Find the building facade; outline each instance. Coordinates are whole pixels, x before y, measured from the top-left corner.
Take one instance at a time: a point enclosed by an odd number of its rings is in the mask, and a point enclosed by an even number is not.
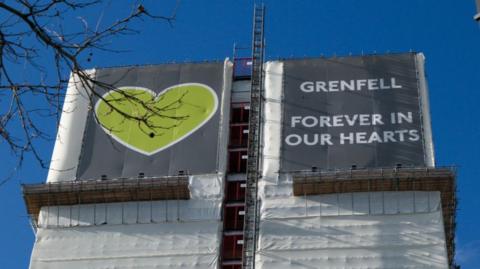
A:
[[[111,86],[107,89],[85,87],[72,76],[67,95],[59,130],[48,178],[45,184],[23,186],[28,211],[36,228],[36,239],[29,268],[217,268],[232,269],[243,268],[248,257],[244,249],[247,235],[254,240],[253,266],[257,268],[449,268],[454,265],[455,191],[455,170],[435,166],[424,61],[422,53],[398,54],[269,61],[262,65],[260,103],[252,102],[252,86],[256,86],[252,59],[245,58],[208,63],[192,63],[90,70],[91,75]],[[260,125],[258,177],[254,183],[248,178],[252,128],[252,122]],[[256,198],[253,204],[248,198],[253,189]],[[253,120],[251,109],[261,112]],[[91,89],[99,92],[92,101]]]

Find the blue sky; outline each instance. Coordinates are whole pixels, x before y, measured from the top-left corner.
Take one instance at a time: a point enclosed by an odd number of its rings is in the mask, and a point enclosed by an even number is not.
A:
[[[423,0],[389,1],[382,0],[360,1],[348,0],[326,1],[270,0],[265,1],[267,8],[266,39],[267,43],[266,54],[269,59],[289,57],[347,55],[413,51],[423,52],[427,59],[426,66],[430,91],[431,110],[437,165],[456,165],[458,169],[457,262],[464,268],[480,268],[480,235],[478,231],[480,200],[475,189],[480,188],[479,176],[480,126],[478,119],[480,111],[480,27],[472,19],[475,12],[474,0],[459,1],[439,0]],[[231,57],[234,42],[246,46],[250,46],[253,1],[225,0],[182,0],[178,9],[177,20],[172,28],[164,22],[147,20],[134,25],[141,33],[112,40],[111,47],[129,51],[119,54],[94,51],[91,62],[84,67],[152,64],[156,63],[211,60]],[[0,188],[0,260],[3,268],[27,268],[34,237],[21,196],[20,183],[43,182],[47,172],[29,157],[20,171],[15,172],[15,177]],[[81,14],[92,23],[96,23],[101,14],[103,23],[129,11],[127,1],[106,1],[105,5]],[[1,143],[0,176],[4,177],[12,172],[16,157]],[[152,13],[168,14],[175,2],[171,0],[159,1],[144,1],[145,7]],[[47,160],[53,149],[53,141],[46,141],[38,145]],[[46,129],[54,138],[55,132],[55,120],[42,119]],[[67,23],[71,28],[80,23],[73,18]],[[17,72],[24,74],[21,68]]]

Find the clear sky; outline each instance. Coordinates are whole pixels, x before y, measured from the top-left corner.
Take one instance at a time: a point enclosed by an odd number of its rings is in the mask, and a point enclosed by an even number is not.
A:
[[[266,0],[267,12],[266,35],[268,59],[309,56],[353,55],[392,52],[406,52],[412,50],[424,53],[427,59],[426,66],[430,91],[431,110],[437,165],[456,165],[458,170],[457,261],[464,268],[480,268],[480,233],[478,229],[480,221],[480,199],[476,189],[480,187],[479,177],[480,127],[478,118],[480,114],[480,28],[472,19],[475,12],[474,0],[455,1],[451,0],[372,0],[368,1],[342,0],[331,1],[311,0]],[[92,61],[85,67],[153,64],[157,63],[210,60],[231,57],[234,42],[244,46],[250,46],[253,0],[182,0],[178,9],[177,20],[172,28],[164,22],[145,21],[134,25],[141,33],[113,40],[111,47],[130,51],[119,54],[94,52]],[[27,268],[34,239],[21,195],[20,183],[43,182],[48,171],[40,168],[30,157],[13,179],[0,187],[0,267],[5,268]],[[106,1],[106,5],[81,15],[95,23],[100,16],[106,21],[126,12],[125,1]],[[12,172],[16,157],[1,143],[0,176],[4,177]],[[171,10],[174,0],[157,1],[151,0],[143,3],[150,12],[164,14]],[[53,148],[53,141],[47,141],[39,145],[44,157],[48,160]],[[54,138],[55,132],[55,120],[45,120],[43,124]]]

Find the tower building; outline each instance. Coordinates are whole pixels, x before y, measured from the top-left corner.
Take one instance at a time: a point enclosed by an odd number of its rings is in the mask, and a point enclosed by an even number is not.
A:
[[[87,85],[72,74],[67,92],[48,177],[45,183],[24,185],[23,191],[27,209],[36,230],[36,238],[30,265],[30,269],[99,268],[216,268],[229,269],[252,268],[454,268],[455,196],[455,173],[453,169],[435,165],[424,57],[423,53],[410,53],[322,58],[307,58],[264,61],[264,6],[255,8],[251,57],[214,62],[171,64],[97,69],[89,70],[89,74],[103,85]]]

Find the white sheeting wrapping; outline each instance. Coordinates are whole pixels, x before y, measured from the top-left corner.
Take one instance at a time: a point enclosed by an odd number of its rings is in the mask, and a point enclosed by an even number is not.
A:
[[[278,177],[280,152],[281,144],[281,129],[282,111],[281,107],[283,83],[283,62],[274,61],[265,63],[265,92],[264,113],[263,142],[263,158],[262,181],[265,183],[275,183]]]
[[[419,97],[420,97],[421,107],[422,124],[424,140],[424,145],[426,156],[425,160],[427,166],[431,167],[435,167],[435,159],[431,121],[430,113],[429,94],[428,84],[426,79],[425,66],[425,57],[423,53],[417,53],[415,56],[418,75]]]
[[[303,197],[272,197],[262,200],[261,215],[261,219],[282,219],[323,216],[377,215],[393,215],[404,214],[427,213],[440,211],[440,195],[436,192],[427,192],[411,191],[409,192],[382,192],[346,193],[322,195],[311,195]]]
[[[444,231],[439,192],[381,192],[377,193],[349,193],[300,197],[267,198],[262,201],[260,231],[256,259],[257,268],[273,268],[277,269],[290,268],[448,268]]]
[[[75,179],[76,175],[77,167],[82,145],[82,141],[90,105],[90,100],[88,95],[88,91],[78,77],[71,75],[66,92],[62,113],[60,120],[55,144],[51,159],[50,168],[47,178],[47,182],[55,182]],[[95,76],[95,69],[85,71],[91,76]]]
[[[44,207],[40,213],[35,244],[31,259],[30,269],[61,269],[68,268],[72,269],[137,268],[196,268],[217,268],[222,225],[221,218],[221,211],[223,195],[223,175],[203,175],[189,177],[190,200],[151,201],[118,203]]]
[[[266,63],[264,119],[262,177],[259,183],[260,211],[259,238],[256,255],[256,268],[263,269],[305,268],[383,268],[448,268],[448,262],[439,192],[389,192],[349,193],[295,197],[292,190],[292,178],[287,174],[278,174],[280,166],[282,109],[281,103],[283,88],[283,63],[276,61]]]
[[[114,268],[118,269],[147,268],[216,268],[218,248],[218,234],[221,226],[219,222],[215,223],[205,222],[201,223],[187,222],[182,223],[174,222],[158,224],[110,225],[102,226],[80,227],[64,229],[38,229],[35,247],[32,256],[30,268],[41,269],[97,269]]]
[[[227,57],[224,62],[223,80],[223,84],[221,102],[221,109],[219,135],[218,141],[217,164],[217,169],[221,174],[225,175],[227,167],[228,155],[229,124],[230,124],[230,104],[232,86],[233,68],[233,64]]]

